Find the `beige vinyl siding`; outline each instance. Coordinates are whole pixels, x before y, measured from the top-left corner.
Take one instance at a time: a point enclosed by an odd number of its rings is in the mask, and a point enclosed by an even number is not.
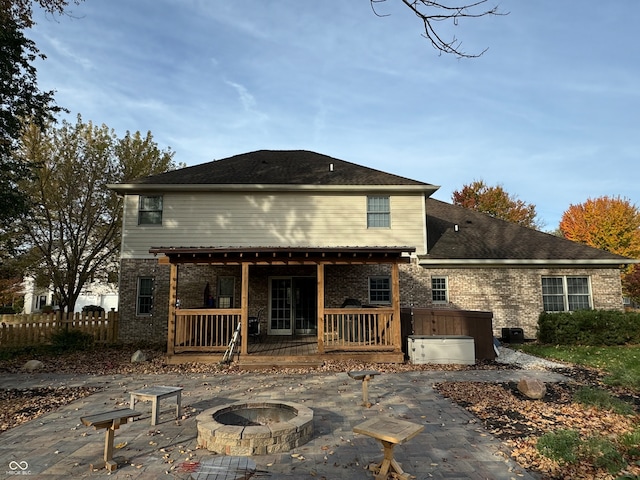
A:
[[[415,246],[418,254],[426,251],[424,198],[423,194],[390,195],[391,217],[391,228],[367,228],[366,204],[368,196],[360,192],[356,194],[323,193],[319,194],[297,193],[168,193],[163,195],[163,225],[138,225],[138,195],[126,195],[122,258],[146,258],[150,247],[247,246],[283,247],[290,246]]]

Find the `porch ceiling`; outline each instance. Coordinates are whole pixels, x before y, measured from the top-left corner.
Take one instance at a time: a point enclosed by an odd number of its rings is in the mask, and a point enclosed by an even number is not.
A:
[[[371,247],[153,247],[148,251],[155,255],[165,255],[158,260],[171,263],[239,264],[243,263],[258,264],[358,264],[403,263],[409,262],[409,254],[415,252],[415,247],[401,246]]]

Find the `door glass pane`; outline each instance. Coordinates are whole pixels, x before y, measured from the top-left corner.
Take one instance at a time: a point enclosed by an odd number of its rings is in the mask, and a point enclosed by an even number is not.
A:
[[[291,279],[272,279],[271,288],[271,299],[270,330],[291,330]]]
[[[294,278],[293,282],[295,298],[295,327],[296,333],[312,334],[317,332],[316,326],[317,322],[316,307],[316,278]]]

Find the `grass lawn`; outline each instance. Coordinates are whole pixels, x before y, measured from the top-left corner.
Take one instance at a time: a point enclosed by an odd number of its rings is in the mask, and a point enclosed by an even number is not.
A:
[[[529,354],[554,360],[569,362],[575,364],[599,369],[606,373],[605,382],[609,385],[632,389],[640,393],[640,345],[628,346],[611,346],[603,347],[581,346],[544,345],[533,343],[511,346]]]

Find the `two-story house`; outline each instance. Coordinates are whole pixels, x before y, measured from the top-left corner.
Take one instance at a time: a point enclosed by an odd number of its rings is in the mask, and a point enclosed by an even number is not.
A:
[[[190,355],[191,360],[219,360],[238,324],[241,332],[240,355],[258,355],[265,338],[282,341],[300,339],[297,350],[287,350],[292,359],[303,356],[356,355],[364,361],[401,361],[400,306],[492,311],[496,333],[503,327],[523,327],[527,337],[534,337],[539,312],[587,308],[622,309],[620,268],[628,259],[429,198],[439,187],[308,151],[257,151],[111,186],[125,198],[120,283],[120,334],[122,341],[167,341],[169,356]],[[259,325],[261,338],[252,339]]]

